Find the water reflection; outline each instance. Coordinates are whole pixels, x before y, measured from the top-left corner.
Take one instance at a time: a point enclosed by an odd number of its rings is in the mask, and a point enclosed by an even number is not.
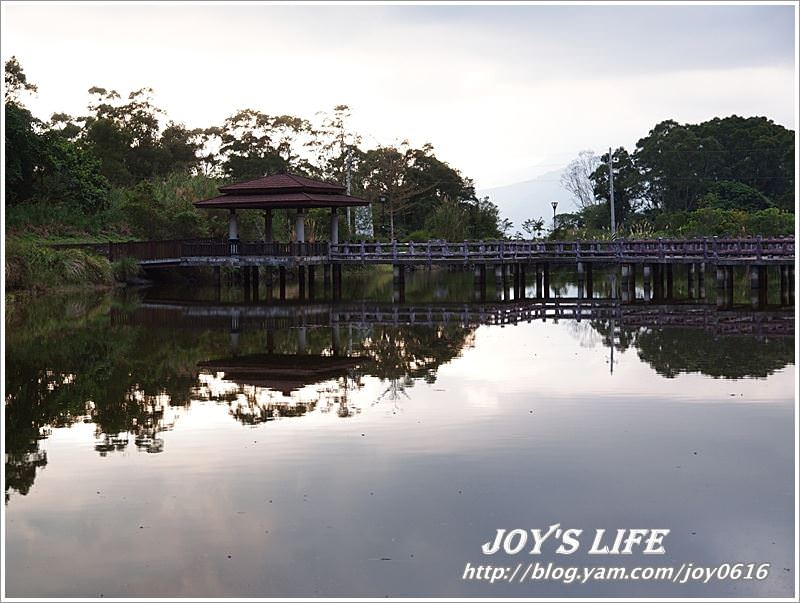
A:
[[[565,297],[484,304],[473,303],[293,302],[252,303],[159,299],[149,292],[145,297],[127,295],[94,301],[68,299],[61,317],[50,302],[34,303],[12,322],[8,336],[6,428],[6,501],[10,490],[27,494],[38,470],[47,465],[47,455],[37,444],[56,428],[82,421],[95,425],[95,450],[102,456],[126,450],[132,441],[141,452],[163,452],[162,432],[173,429],[182,408],[199,399],[228,404],[232,418],[249,425],[305,415],[315,409],[347,418],[361,412],[349,395],[360,388],[365,375],[386,382],[379,399],[398,401],[417,379],[434,384],[438,369],[473,345],[476,329],[482,325],[508,326],[536,321],[566,321],[582,347],[600,345],[622,352],[635,348],[640,358],[665,378],[692,372],[724,378],[765,377],[794,361],[794,315],[784,310],[720,310],[706,303],[626,304],[614,299],[581,299]],[[556,290],[569,294],[568,283]]]
[[[460,274],[431,283],[424,274],[422,284],[409,280],[406,304],[384,302],[386,291],[342,300],[247,302],[236,293],[182,296],[165,289],[104,295],[48,297],[8,306],[6,338],[6,504],[30,493],[43,469],[56,458],[46,445],[56,431],[83,425],[94,433],[87,445],[94,458],[106,463],[138,452],[152,459],[188,444],[167,434],[179,431],[196,407],[209,404],[221,409],[228,424],[275,431],[281,425],[324,425],[329,431],[359,421],[372,409],[399,416],[420,397],[437,393],[442,371],[478,362],[470,376],[476,382],[448,396],[443,411],[454,429],[475,429],[459,415],[475,389],[477,406],[490,405],[496,376],[513,365],[519,388],[534,401],[558,378],[566,391],[582,382],[587,367],[575,359],[567,373],[548,374],[536,355],[559,355],[550,338],[556,328],[569,336],[573,349],[606,356],[609,374],[621,357],[641,364],[653,379],[672,380],[690,374],[717,379],[765,379],[794,363],[794,322],[792,310],[775,306],[754,310],[747,304],[719,310],[713,302],[687,298],[651,303],[635,297],[627,303],[611,295],[598,278],[593,299],[577,298],[570,278],[553,274],[553,297],[546,299],[513,299],[480,303],[470,301]],[[488,335],[499,339],[489,356],[485,341]],[[509,360],[529,345],[531,351],[525,359]],[[485,438],[490,425],[472,432],[476,438]],[[524,440],[501,438],[502,447]],[[217,420],[207,430],[226,427]]]

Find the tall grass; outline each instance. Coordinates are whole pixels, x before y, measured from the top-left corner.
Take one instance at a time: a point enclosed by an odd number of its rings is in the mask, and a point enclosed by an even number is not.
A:
[[[6,290],[21,289],[42,290],[83,286],[110,286],[115,282],[110,262],[106,258],[78,249],[69,249],[59,250],[51,248],[40,242],[11,237],[6,240],[5,268],[6,272]]]

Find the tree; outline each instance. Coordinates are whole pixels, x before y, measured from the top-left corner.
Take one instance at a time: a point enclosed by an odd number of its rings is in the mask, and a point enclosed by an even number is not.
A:
[[[220,153],[223,158],[221,167],[226,176],[234,180],[247,180],[289,169],[305,173],[309,171],[307,161],[300,157],[300,151],[303,145],[302,137],[309,133],[310,126],[306,120],[290,116],[271,116],[252,109],[246,109],[236,113],[226,120],[219,133],[221,142]]]
[[[41,124],[22,103],[20,99],[23,92],[35,92],[37,89],[35,85],[29,82],[18,60],[12,56],[5,64],[5,143],[6,197],[8,202],[12,204],[28,199],[33,195],[35,171],[41,156],[41,145],[35,129]]]
[[[101,162],[88,150],[54,132],[47,132],[42,137],[43,156],[37,175],[36,195],[51,202],[63,203],[78,209],[87,214],[95,214],[107,207],[108,201],[109,182],[100,172]]]
[[[528,234],[529,238],[539,237],[541,232],[545,229],[545,220],[541,217],[537,219],[530,218],[524,221],[522,225],[523,230]]]
[[[14,103],[16,104],[20,102],[20,96],[24,93],[34,93],[38,91],[38,87],[34,84],[28,81],[26,76],[17,58],[13,55],[5,64],[4,74],[5,94],[5,104]]]
[[[630,215],[640,207],[642,198],[642,180],[632,157],[622,146],[612,152],[613,160],[615,216],[618,225],[623,225]],[[594,193],[596,198],[610,200],[610,190],[608,172],[608,154],[601,156],[601,163],[591,176],[594,186]],[[608,213],[608,223],[610,226],[610,206],[606,205]]]
[[[580,210],[596,203],[594,184],[592,176],[597,168],[600,160],[590,149],[579,152],[578,157],[569,163],[561,177],[560,181],[562,185],[572,196],[573,202]]]

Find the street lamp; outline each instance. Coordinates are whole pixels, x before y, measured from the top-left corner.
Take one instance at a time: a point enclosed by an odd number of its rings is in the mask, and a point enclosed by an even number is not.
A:
[[[556,210],[558,203],[558,201],[553,201],[552,200],[551,205],[553,209],[553,232],[555,232],[556,228]]]

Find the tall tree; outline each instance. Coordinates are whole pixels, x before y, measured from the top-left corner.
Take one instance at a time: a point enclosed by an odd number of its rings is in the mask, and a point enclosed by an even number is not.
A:
[[[568,164],[560,180],[561,184],[571,194],[574,205],[581,209],[597,203],[592,176],[598,166],[600,160],[592,150],[585,150],[580,152],[576,158]]]

